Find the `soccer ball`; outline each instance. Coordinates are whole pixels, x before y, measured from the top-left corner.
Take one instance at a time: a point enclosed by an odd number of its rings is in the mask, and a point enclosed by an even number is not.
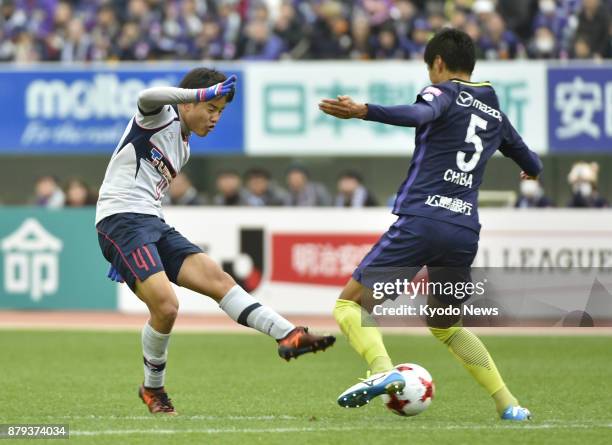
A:
[[[406,382],[405,388],[401,393],[395,394],[384,394],[381,396],[386,407],[397,415],[406,416],[414,416],[426,410],[431,403],[435,392],[435,385],[429,372],[424,368],[418,365],[410,363],[395,365],[395,369],[401,372]]]

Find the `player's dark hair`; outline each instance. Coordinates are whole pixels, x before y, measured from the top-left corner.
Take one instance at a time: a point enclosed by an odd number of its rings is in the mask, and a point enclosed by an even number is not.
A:
[[[424,59],[430,69],[433,66],[434,60],[439,55],[446,65],[447,69],[452,72],[458,72],[470,74],[473,72],[476,60],[475,47],[471,37],[465,32],[455,29],[448,28],[440,31],[429,41],[426,47],[424,55]]]
[[[179,85],[179,88],[196,89],[206,88],[226,80],[227,76],[221,72],[214,69],[199,67],[191,70],[184,76]],[[233,92],[225,96],[228,103],[232,101],[234,94]]]

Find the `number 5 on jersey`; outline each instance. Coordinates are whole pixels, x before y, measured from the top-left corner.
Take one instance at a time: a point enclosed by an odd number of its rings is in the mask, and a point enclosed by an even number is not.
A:
[[[471,158],[467,163],[465,159],[468,153],[458,150],[456,159],[457,165],[460,170],[464,172],[471,172],[477,165],[483,150],[482,140],[476,133],[476,127],[486,130],[487,126],[487,121],[480,117],[474,114],[471,114],[470,122],[467,131],[465,142],[474,144],[475,150]]]

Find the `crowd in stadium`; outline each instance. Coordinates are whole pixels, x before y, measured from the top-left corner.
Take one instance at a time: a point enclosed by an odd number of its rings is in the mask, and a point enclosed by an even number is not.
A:
[[[272,206],[314,207],[318,206],[357,207],[392,206],[396,196],[390,196],[384,201],[379,201],[368,188],[359,172],[352,170],[343,171],[337,179],[335,196],[330,193],[325,185],[312,179],[311,174],[304,166],[295,164],[287,169],[284,180],[286,188],[281,187],[265,168],[250,168],[242,176],[235,170],[226,170],[218,172],[214,192],[209,195],[197,190],[187,174],[181,173],[172,181],[169,192],[165,197],[164,205],[181,205],[185,206],[200,205],[261,207]],[[97,198],[97,192],[80,178],[69,179],[63,188],[58,179],[52,176],[42,176],[37,181],[35,187],[35,195],[31,203],[38,206],[50,208],[69,207],[79,207],[95,205]],[[599,194],[597,186],[599,167],[597,163],[576,162],[568,174],[568,185],[572,192],[572,197],[564,206],[578,208],[601,208],[609,206],[607,199]],[[556,205],[546,194],[539,180],[522,180],[519,187],[519,193],[515,204],[516,208],[552,207]]]
[[[203,60],[354,59],[421,59],[427,41],[431,34],[445,26],[451,26],[465,30],[477,43],[478,57],[490,60],[524,58],[599,59],[612,57],[612,28],[609,20],[612,0],[281,0],[0,0],[0,61],[32,62],[39,61],[170,60]]]

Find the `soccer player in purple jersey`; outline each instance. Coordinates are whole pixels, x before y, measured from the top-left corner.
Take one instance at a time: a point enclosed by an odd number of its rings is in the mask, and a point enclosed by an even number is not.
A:
[[[496,94],[490,82],[471,82],[471,75],[475,65],[475,51],[473,42],[467,34],[459,30],[444,29],[429,41],[424,56],[432,84],[421,91],[413,105],[387,106],[357,103],[347,96],[322,100],[318,107],[325,113],[343,119],[354,118],[416,128],[414,153],[407,177],[399,189],[393,211],[399,217],[364,258],[343,290],[334,310],[334,316],[352,347],[367,361],[371,375],[369,380],[353,386],[339,396],[338,403],[346,407],[362,406],[378,395],[401,391],[405,383],[400,373],[394,369],[378,329],[362,325],[362,311],[363,297],[373,285],[370,279],[378,270],[394,267],[428,267],[430,281],[465,282],[470,280],[470,268],[477,251],[480,227],[477,204],[478,191],[488,159],[498,150],[515,161],[522,169],[521,177],[537,177],[542,169],[541,161],[526,145],[500,108]],[[528,420],[531,416],[530,411],[522,407],[506,386],[491,356],[482,342],[471,332],[462,326],[460,316],[428,317],[430,332],[443,343],[493,399],[500,417],[509,420]],[[462,301],[459,296],[428,295],[428,305],[438,307],[460,306]]]
[[[335,337],[313,335],[303,327],[297,327],[271,309],[261,304],[241,287],[210,258],[173,228],[166,224],[163,218],[161,202],[171,182],[188,160],[190,155],[189,137],[192,133],[205,138],[218,124],[223,111],[234,97],[236,78],[211,69],[195,68],[185,75],[178,87],[158,87],[141,91],[138,100],[138,106],[110,160],[100,192],[96,213],[96,226],[102,253],[112,266],[108,277],[116,281],[125,281],[133,292],[148,306],[150,318],[142,330],[142,343],[144,362],[144,381],[139,390],[139,395],[151,413],[177,414],[164,388],[168,343],[178,310],[178,301],[171,282],[217,300],[221,309],[237,322],[273,337],[278,343],[278,354],[286,360],[307,353],[325,349],[333,344]]]

